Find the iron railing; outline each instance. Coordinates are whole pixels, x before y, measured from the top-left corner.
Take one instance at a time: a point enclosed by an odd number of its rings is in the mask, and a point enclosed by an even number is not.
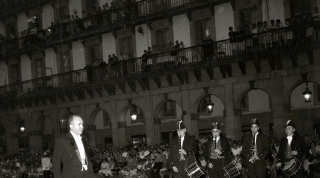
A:
[[[313,42],[319,42],[320,34],[319,21],[307,27],[290,27],[273,30],[257,34],[246,36],[238,36],[231,39],[213,42],[214,41],[207,41],[202,45],[179,49],[174,49],[159,53],[151,54],[136,58],[121,61],[106,65],[106,67],[94,66],[96,67],[86,67],[85,69],[68,72],[25,81],[2,86],[0,86],[0,95],[11,93],[18,96],[30,93],[35,93],[46,92],[51,89],[59,89],[84,85],[96,82],[103,82],[113,78],[141,74],[154,71],[178,69],[184,66],[199,64],[204,63],[208,61],[214,65],[218,65],[222,63],[230,62],[228,59],[236,60],[242,58],[250,58],[251,55],[268,54],[274,51],[299,50],[309,48]]]

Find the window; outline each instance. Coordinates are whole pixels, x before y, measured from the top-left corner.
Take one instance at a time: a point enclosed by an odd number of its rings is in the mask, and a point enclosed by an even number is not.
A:
[[[44,76],[45,76],[44,63],[43,58],[34,59],[36,60],[36,78],[40,78]]]
[[[7,38],[12,39],[16,37],[16,22],[13,22],[6,25],[6,36]]]
[[[58,57],[58,61],[59,73],[62,73],[71,71],[71,67],[70,52],[68,51],[64,51],[66,52],[61,52],[57,54]]]
[[[97,6],[97,0],[86,0],[86,14],[90,14],[89,13],[96,10]]]
[[[241,10],[240,13],[240,20],[241,26],[249,25],[250,27],[253,23],[257,23],[258,20],[257,15],[257,9],[255,8],[251,8],[249,9]]]
[[[162,47],[162,51],[166,51],[167,45],[168,47],[169,42],[174,42],[170,40],[170,31],[168,26],[167,28],[165,28],[159,29],[155,31],[156,45],[160,45]]]
[[[198,43],[202,43],[202,40],[207,38],[206,35],[206,29],[211,30],[212,27],[211,26],[210,18],[205,18],[207,19],[203,19],[195,21],[195,41],[198,45]]]
[[[173,101],[169,101],[165,103],[164,107],[166,116],[174,116],[176,115],[175,111],[176,103]]]
[[[86,50],[85,53],[86,57],[85,55],[86,64],[89,65],[93,66],[95,64],[96,60],[96,59],[100,59],[102,58],[102,54],[101,49],[102,49],[101,44],[96,44],[94,45],[88,46],[84,49]]]
[[[11,83],[13,83],[20,82],[21,80],[20,66],[19,64],[15,64],[11,66],[11,76],[10,74],[11,78]]]
[[[120,56],[122,57],[118,58],[121,60],[121,58],[125,59],[129,59],[133,57],[133,50],[132,37],[124,37],[126,38],[121,38],[119,42],[120,50]]]
[[[59,20],[61,21],[65,21],[65,19],[69,18],[69,13],[68,6],[66,5],[65,5],[58,7],[56,10],[56,18],[55,18],[58,22]]]

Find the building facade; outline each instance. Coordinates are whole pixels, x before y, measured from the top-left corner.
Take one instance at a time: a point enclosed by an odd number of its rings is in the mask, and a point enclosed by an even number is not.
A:
[[[223,123],[222,130],[229,137],[239,141],[248,130],[251,118],[258,118],[262,131],[270,137],[280,137],[284,135],[283,123],[290,118],[296,122],[298,132],[303,135],[317,133],[318,129],[319,86],[320,42],[319,14],[315,9],[320,5],[318,0],[301,1],[297,0],[205,0],[152,0],[138,1],[82,0],[27,1],[23,3],[3,0],[0,5],[1,11],[0,33],[2,49],[0,63],[0,91],[1,147],[13,153],[26,150],[36,151],[53,147],[55,138],[69,130],[66,121],[70,114],[79,114],[84,120],[85,132],[92,148],[102,145],[112,145],[116,146],[143,142],[149,145],[168,142],[174,133],[176,120],[180,119],[184,120],[187,130],[198,139],[210,134],[211,123],[218,121]],[[307,87],[312,93],[310,102],[305,102],[303,94]],[[213,112],[209,113],[206,108],[209,101],[214,104]],[[251,27],[265,21],[268,27]],[[133,113],[138,115],[136,120],[130,119]],[[271,20],[277,21],[281,21],[273,26]],[[229,27],[233,27],[234,32],[229,33]],[[25,132],[20,131],[21,126],[25,126]]]

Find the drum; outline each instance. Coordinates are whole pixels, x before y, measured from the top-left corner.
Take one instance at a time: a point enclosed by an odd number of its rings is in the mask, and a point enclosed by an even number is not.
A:
[[[232,162],[224,167],[223,168],[223,169],[225,173],[226,177],[230,178],[234,178],[238,176],[239,174],[240,176],[240,170],[237,166],[235,161],[232,161]]]
[[[290,177],[294,175],[300,170],[301,166],[301,165],[300,161],[295,158],[292,159],[284,165],[283,171],[286,175]]]
[[[191,178],[198,178],[204,174],[201,169],[197,164],[197,162],[195,162],[189,165],[189,166],[185,168],[185,172],[186,171],[188,176]]]

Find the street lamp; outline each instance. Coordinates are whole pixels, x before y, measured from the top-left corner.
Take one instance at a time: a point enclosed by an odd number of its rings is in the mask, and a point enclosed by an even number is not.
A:
[[[305,99],[306,104],[307,103],[312,101],[311,100],[312,93],[309,89],[308,87],[308,83],[306,81],[306,90],[302,93]]]
[[[214,103],[212,103],[210,94],[209,96],[209,100],[207,105],[207,109],[208,113],[212,113],[213,111],[213,109]]]
[[[136,121],[137,117],[136,106],[133,106],[132,109],[131,117],[132,121]]]

